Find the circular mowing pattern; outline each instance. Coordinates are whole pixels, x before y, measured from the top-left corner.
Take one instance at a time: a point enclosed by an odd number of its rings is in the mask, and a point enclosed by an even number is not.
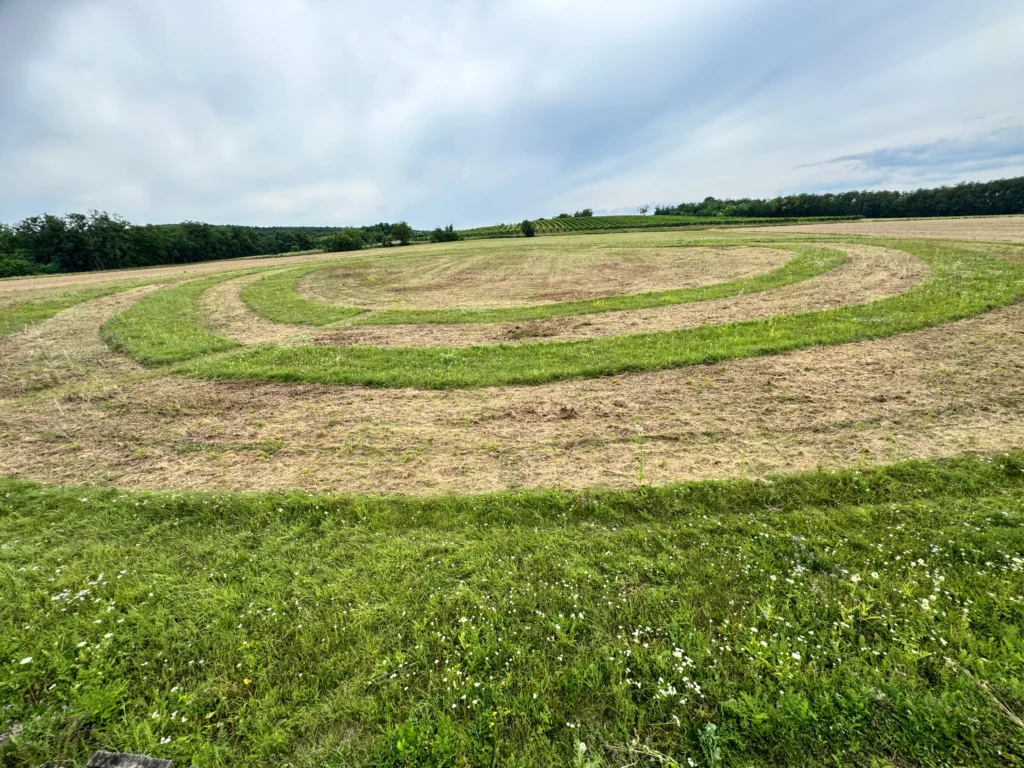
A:
[[[415,258],[386,258],[355,260],[304,275],[294,287],[301,297],[330,306],[350,306],[370,310],[462,310],[508,308],[589,300],[617,296],[695,288],[758,276],[782,267],[795,256],[791,251],[764,247],[661,247],[627,248],[622,247],[558,248],[547,246],[508,251],[489,250],[478,253],[460,251],[434,256],[428,251]]]
[[[848,259],[840,266],[809,279],[770,290],[695,302],[642,309],[553,318],[515,323],[409,324],[372,325],[355,323],[312,336],[307,331],[301,343],[341,346],[359,345],[413,347],[446,347],[577,340],[675,330],[706,325],[719,325],[799,312],[865,303],[903,293],[924,281],[928,274],[927,267],[918,259],[900,251],[870,246],[847,246],[843,250]],[[247,317],[228,328],[211,318],[227,336],[251,343],[296,346],[294,326],[268,324],[249,312]],[[262,328],[267,334],[260,339],[246,333],[252,327]]]
[[[201,298],[221,283],[258,274],[268,270],[247,270],[194,281],[169,289],[115,317],[102,328],[109,346],[149,366],[180,362],[240,346],[234,339],[216,333],[202,320]],[[566,302],[529,307],[492,310],[416,311],[396,319],[392,313],[373,313],[366,315],[370,324],[377,320],[384,322],[473,322],[611,312],[695,302],[765,290],[801,281],[830,270],[846,261],[846,256],[840,251],[809,246],[782,245],[777,247],[797,253],[795,257],[778,270],[762,275],[704,287],[575,302]],[[304,275],[325,268],[320,263],[287,270],[274,270],[244,288],[241,295],[246,304],[262,306],[261,316],[282,324],[305,325],[325,325],[364,311],[357,308],[331,307],[306,300],[294,292],[294,283]],[[678,252],[687,253],[685,245]]]
[[[199,359],[178,368],[176,372],[207,378],[444,389],[539,383],[636,371],[650,371],[714,361],[777,353],[806,346],[829,345],[893,335],[974,315],[1024,299],[1024,269],[960,245],[921,241],[873,242],[905,251],[923,260],[932,270],[929,279],[907,293],[862,305],[796,313],[744,322],[580,341],[454,348],[292,347],[254,347]],[[148,341],[161,338],[138,320],[155,317],[152,309],[139,310],[150,298],[115,319],[135,335],[137,359],[146,359]],[[191,283],[157,295],[177,294],[184,313],[196,305],[190,293],[202,293]],[[188,347],[189,340],[175,342],[179,348]],[[124,349],[133,347],[118,336]]]
[[[809,278],[838,266],[844,259],[842,254],[834,250],[794,245],[775,245],[774,249],[790,250],[795,256],[779,268],[766,273],[710,285],[636,294],[608,296],[585,300],[557,302],[523,307],[387,310],[372,311],[358,307],[333,306],[310,300],[298,294],[297,285],[305,276],[320,270],[310,266],[274,273],[247,286],[242,293],[242,299],[253,312],[264,319],[279,323],[323,326],[349,320],[357,324],[378,325],[401,324],[515,322],[672,305],[767,290]],[[676,253],[688,253],[689,246],[679,246]]]

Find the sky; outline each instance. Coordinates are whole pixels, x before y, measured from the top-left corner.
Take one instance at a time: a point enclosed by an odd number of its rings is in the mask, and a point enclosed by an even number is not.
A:
[[[1024,4],[1018,0],[651,0],[375,0],[0,0],[0,220],[11,223],[30,215],[99,209],[142,224],[188,220],[251,225],[355,225],[404,219],[419,229],[454,223],[458,228],[551,216],[588,207],[607,214],[715,197],[757,197],[853,189],[905,189],[1024,175]]]

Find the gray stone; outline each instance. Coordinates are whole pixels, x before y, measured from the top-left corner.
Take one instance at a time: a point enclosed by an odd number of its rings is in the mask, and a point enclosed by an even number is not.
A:
[[[169,760],[122,753],[114,753],[103,751],[99,751],[90,758],[87,764],[87,768],[174,768],[173,762]]]

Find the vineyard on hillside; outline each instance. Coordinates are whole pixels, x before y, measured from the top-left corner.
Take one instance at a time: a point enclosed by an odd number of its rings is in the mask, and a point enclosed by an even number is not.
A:
[[[604,216],[540,219],[533,221],[537,234],[579,233],[624,230],[678,228],[696,228],[732,226],[763,226],[781,224],[814,223],[855,220],[862,218],[857,216],[778,218],[723,217],[677,216],[662,215],[658,216],[618,215],[614,216]],[[520,224],[514,223],[460,230],[462,237],[472,239],[521,236]]]

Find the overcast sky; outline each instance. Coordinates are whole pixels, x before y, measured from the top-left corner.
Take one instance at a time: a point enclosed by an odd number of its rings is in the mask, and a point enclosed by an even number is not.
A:
[[[405,219],[420,229],[453,222],[460,227],[549,216],[585,207],[616,213],[647,204],[857,188],[905,188],[1024,175],[1024,4],[1021,0],[539,0],[258,0],[0,0],[0,221],[12,222],[33,214],[102,209],[141,223],[193,219],[216,223],[341,225]]]

